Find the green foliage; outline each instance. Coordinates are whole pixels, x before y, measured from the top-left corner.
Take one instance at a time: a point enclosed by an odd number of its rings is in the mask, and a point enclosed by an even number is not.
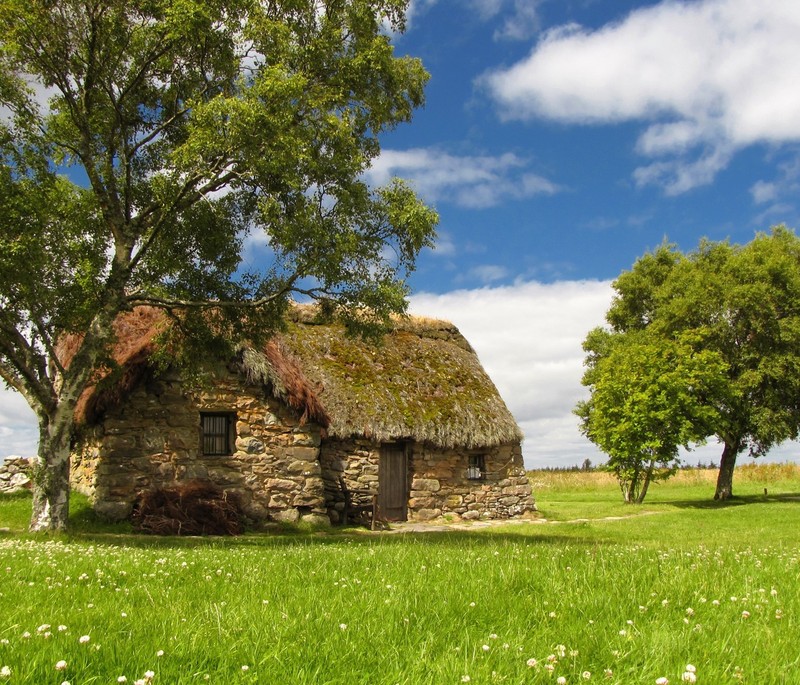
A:
[[[583,382],[592,389],[592,399],[577,408],[588,436],[596,435],[603,450],[613,443],[587,421],[594,410],[598,381],[615,385],[626,383],[634,401],[625,405],[630,416],[647,415],[653,419],[649,429],[639,437],[619,411],[616,417],[607,413],[616,432],[624,431],[632,442],[645,449],[658,442],[654,430],[667,410],[682,418],[683,426],[666,419],[673,430],[674,446],[716,435],[724,445],[717,496],[730,497],[735,456],[745,450],[758,457],[783,440],[797,437],[800,426],[800,242],[793,232],[780,226],[743,246],[703,241],[696,251],[683,255],[667,243],[642,258],[613,283],[617,294],[606,317],[611,330],[590,332],[585,344],[588,370]],[[619,387],[616,401],[603,390],[598,395],[602,404],[621,403],[627,392]],[[637,351],[645,332],[650,349]],[[627,361],[619,346],[631,348],[632,359]],[[667,392],[665,385],[684,387],[682,392]]]
[[[689,339],[663,340],[656,338],[649,329],[634,329],[626,333],[612,333],[603,329],[592,330],[584,345],[589,360],[583,383],[591,388],[591,398],[579,404],[575,411],[581,419],[581,431],[610,456],[606,467],[617,476],[625,501],[641,503],[646,495],[649,483],[671,477],[678,464],[678,448],[703,439],[708,434],[717,418],[716,406],[722,394],[725,364],[715,351],[695,350]]]
[[[379,135],[408,120],[421,103],[428,76],[418,59],[396,56],[384,26],[402,31],[407,0],[347,0],[322,4],[309,0],[275,3],[258,0],[75,0],[0,0],[0,104],[8,113],[0,133],[0,378],[23,394],[42,419],[41,455],[50,463],[53,449],[64,456],[74,404],[99,366],[114,366],[108,354],[117,314],[143,304],[169,311],[180,329],[169,353],[196,360],[207,346],[247,337],[257,342],[276,330],[290,295],[320,300],[359,330],[373,330],[406,308],[406,280],[421,249],[432,244],[437,216],[400,180],[381,188],[368,188],[362,177],[380,151]],[[78,347],[68,367],[61,366],[55,348],[64,331],[77,333]],[[83,188],[58,174],[66,169],[87,180]]]

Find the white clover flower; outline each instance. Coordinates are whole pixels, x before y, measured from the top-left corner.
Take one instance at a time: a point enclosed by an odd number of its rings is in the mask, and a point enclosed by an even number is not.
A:
[[[348,626],[344,623],[340,623],[339,626],[339,627],[342,631],[347,630]]]
[[[164,651],[165,650],[161,649],[157,651],[156,655],[157,657],[161,657],[164,655]]]
[[[85,644],[89,642],[90,640],[90,636],[88,635],[84,635],[79,638],[79,643],[81,644]]]
[[[153,679],[155,675],[154,671],[150,670],[146,670],[144,674],[145,680],[149,681]]]
[[[691,664],[687,664],[685,668],[685,671],[693,673],[696,673],[696,668],[695,666]]]
[[[127,677],[123,675],[122,675],[117,678],[117,682],[120,683],[126,683],[127,681]]]
[[[559,676],[556,681],[557,685],[566,685],[567,681],[565,677],[563,676]]]
[[[0,668],[0,677],[5,678],[9,678],[11,675],[11,670],[9,666],[5,665]]]
[[[538,666],[538,662],[535,658],[531,658],[526,661],[527,666],[531,668],[534,668]]]
[[[613,677],[613,670],[609,668],[605,668],[607,669],[604,669],[604,676],[609,679]]]
[[[682,674],[682,681],[689,683],[697,683],[697,677],[694,672],[687,671]]]
[[[669,680],[665,677],[660,677],[655,680],[656,685],[667,685],[669,684]]]
[[[484,652],[488,652],[490,649],[489,645],[488,644],[484,644],[481,648]]]
[[[471,681],[471,679],[469,675],[462,675],[461,680],[461,682],[466,683]]]
[[[245,672],[249,671],[249,666],[247,665],[242,665],[241,668],[242,671]]]
[[[55,665],[55,669],[61,671],[65,670],[67,667],[67,662],[64,660],[59,660]]]
[[[62,624],[57,627],[57,629],[59,632],[63,632],[67,630],[67,626]]]
[[[590,680],[591,678],[591,672],[589,671],[584,671],[582,674],[582,678],[585,680]]]
[[[748,619],[751,615],[749,611],[745,610],[743,610],[741,615],[743,619]]]

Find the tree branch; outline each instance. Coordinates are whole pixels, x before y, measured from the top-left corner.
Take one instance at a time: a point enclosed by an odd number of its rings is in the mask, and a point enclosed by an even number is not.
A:
[[[42,378],[37,376],[36,370],[41,371],[42,366],[46,364],[19,332],[15,328],[0,324],[0,355],[7,359],[8,363],[0,361],[0,376],[12,387],[24,396],[32,408],[39,407],[51,408],[53,404],[53,389],[49,383],[44,383]]]
[[[128,265],[128,270],[132,273],[145,256],[165,226],[168,218],[189,207],[206,194],[222,187],[237,177],[237,173],[232,170],[198,188],[194,188],[207,174],[196,174],[186,181],[176,194],[174,200],[168,208],[162,210],[156,222],[151,226],[151,230],[136,254],[132,256]],[[137,217],[143,222],[149,216],[159,211],[162,206],[160,203],[153,203]],[[222,170],[227,163],[226,159],[220,158],[211,170]]]
[[[207,300],[194,300],[160,297],[134,293],[128,296],[125,301],[127,307],[150,306],[162,309],[192,309],[199,310],[243,308],[248,309],[254,309],[271,304],[291,292],[306,294],[324,292],[320,289],[310,290],[301,290],[294,287],[294,283],[299,279],[299,274],[293,274],[280,289],[270,295],[251,300],[240,301],[228,300],[211,301]]]

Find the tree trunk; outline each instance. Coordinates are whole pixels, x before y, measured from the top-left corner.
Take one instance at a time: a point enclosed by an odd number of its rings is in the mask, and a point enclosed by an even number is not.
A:
[[[732,484],[735,465],[738,452],[735,447],[726,442],[724,448],[721,459],[714,500],[726,500],[733,496],[732,488]]]
[[[652,462],[645,473],[639,495],[636,500],[636,504],[642,504],[646,496],[652,476],[653,469],[654,467]]]
[[[68,525],[69,503],[70,444],[71,420],[66,425],[58,426],[66,422],[62,416],[53,423],[46,422],[40,425],[39,464],[35,467],[32,479],[33,491],[32,513],[30,524],[30,531],[65,531]]]

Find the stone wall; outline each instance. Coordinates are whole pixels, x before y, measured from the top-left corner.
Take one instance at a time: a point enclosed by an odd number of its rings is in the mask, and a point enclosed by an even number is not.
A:
[[[482,450],[485,468],[482,478],[473,480],[466,477],[470,454],[476,454],[476,450],[456,450],[444,451],[417,445],[412,453],[412,475],[410,485],[409,518],[413,520],[430,520],[440,517],[469,520],[482,519],[502,519],[519,516],[536,510],[530,484],[524,469],[520,445],[505,445]]]
[[[129,393],[123,404],[107,410],[100,424],[83,430],[72,458],[72,488],[91,497],[98,515],[114,520],[127,518],[140,491],[170,486],[193,479],[207,480],[241,497],[247,515],[255,521],[307,521],[320,524],[340,522],[344,504],[339,478],[343,478],[351,490],[378,491],[381,445],[365,439],[322,439],[319,426],[312,423],[302,425],[294,412],[265,393],[263,387],[246,383],[239,374],[221,368],[205,391],[188,391],[176,375],[162,374],[157,380],[145,379]],[[482,451],[486,471],[478,481],[466,478],[471,450],[441,450],[420,443],[408,443],[408,520],[459,519],[503,519],[536,510],[530,486],[524,471],[520,445],[508,445]],[[235,446],[230,456],[205,456],[201,448],[201,412],[235,413]]]
[[[425,521],[441,518],[454,520],[499,519],[514,517],[535,511],[535,505],[529,481],[525,473],[520,445],[507,445],[483,450],[485,469],[482,480],[467,479],[467,468],[472,450],[443,450],[412,442],[408,450],[408,519],[412,521]],[[325,440],[322,445],[320,456],[328,513],[334,523],[340,520],[344,505],[339,479],[343,478],[348,488],[377,492],[379,476],[380,446],[365,439]]]
[[[328,522],[319,459],[320,429],[314,424],[302,425],[293,412],[265,394],[263,388],[246,384],[238,375],[224,370],[211,389],[199,392],[186,392],[178,377],[167,375],[142,383],[132,391],[121,406],[108,410],[100,425],[84,431],[79,447],[73,455],[72,486],[92,497],[97,513],[109,519],[125,519],[130,513],[137,494],[144,489],[154,489],[197,478],[209,481],[241,497],[247,514],[255,520]],[[236,413],[235,451],[231,456],[206,456],[201,453],[200,411]]]
[[[341,523],[344,506],[344,498],[338,478],[343,478],[349,490],[367,490],[376,494],[378,490],[379,449],[380,445],[365,439],[353,439],[347,440],[327,439],[321,444],[320,461],[324,486],[327,511],[332,523]]]
[[[13,493],[31,489],[32,485],[29,476],[31,468],[38,459],[38,457],[32,457],[8,456],[0,465],[0,493]]]

